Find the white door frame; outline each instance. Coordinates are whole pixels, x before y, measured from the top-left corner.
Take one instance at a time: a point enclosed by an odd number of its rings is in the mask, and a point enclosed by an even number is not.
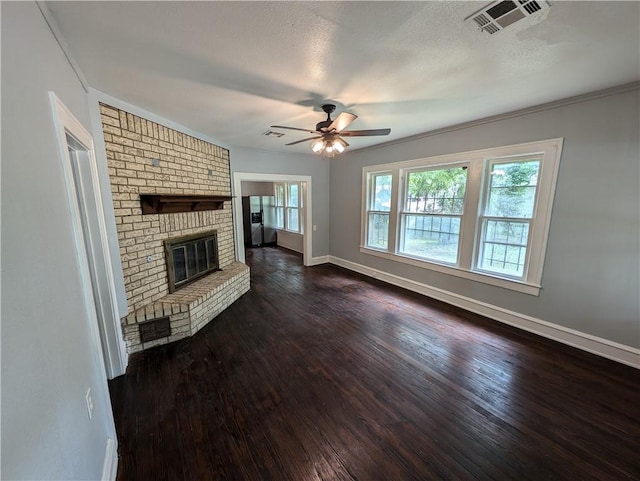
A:
[[[54,93],[49,93],[60,152],[73,228],[73,233],[83,284],[82,294],[84,299],[91,331],[94,335],[100,363],[103,367],[106,377],[111,379],[125,373],[127,363],[127,354],[119,318],[115,284],[110,262],[106,225],[100,191],[93,139],[91,135],[58,98]],[[92,249],[89,253],[86,248],[82,217],[79,209],[77,192],[81,187],[77,185],[74,179],[72,161],[69,154],[67,135],[71,136],[83,147],[82,160],[88,163],[91,174],[91,186],[87,191],[91,196],[94,211],[88,213],[97,224],[99,233],[96,239],[92,239]],[[94,295],[89,263],[100,272],[100,284],[94,287],[100,292],[99,299]]]
[[[233,218],[236,259],[241,262],[245,263],[244,237],[242,211],[242,189],[241,184],[243,181],[256,182],[304,182],[304,203],[303,207],[304,217],[303,248],[303,266],[311,266],[312,252],[312,195],[311,176],[286,174],[277,174],[234,172],[233,177],[232,191],[233,199]]]

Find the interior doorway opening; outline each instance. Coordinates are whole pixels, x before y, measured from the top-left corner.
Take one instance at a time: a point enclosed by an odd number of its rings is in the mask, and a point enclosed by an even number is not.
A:
[[[242,262],[246,261],[245,249],[263,246],[279,246],[302,254],[303,265],[310,265],[312,240],[311,177],[285,174],[233,173],[234,230],[237,259]]]
[[[97,347],[96,361],[104,366],[104,372],[107,378],[111,379],[125,373],[127,356],[118,313],[115,285],[111,268],[106,226],[95,157],[93,139],[89,133],[56,96],[52,91],[50,97],[57,133],[69,204],[72,215],[75,246],[84,287],[82,292],[87,310],[87,319]]]

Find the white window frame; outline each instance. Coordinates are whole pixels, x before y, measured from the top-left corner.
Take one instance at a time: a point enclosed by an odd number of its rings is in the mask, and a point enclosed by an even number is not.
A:
[[[282,219],[282,224],[276,223],[276,228],[284,230],[285,226],[285,205],[286,191],[286,187],[284,183],[274,183],[274,205],[276,213],[276,221],[277,223],[279,209],[281,211]],[[280,190],[282,191],[282,196],[280,200],[279,198],[278,191]]]
[[[276,204],[276,210],[281,207],[283,210],[283,219],[284,227],[277,227],[277,228],[285,231],[302,235],[304,234],[304,184],[303,182],[279,182],[274,184],[274,195],[277,200],[277,189],[281,187],[284,189],[283,206]],[[290,189],[292,185],[296,185],[298,189],[298,207],[289,206]],[[289,226],[288,217],[288,212],[294,209],[298,211],[298,229],[294,229]]]
[[[360,252],[480,282],[537,296],[541,288],[542,273],[551,217],[551,213],[563,142],[563,137],[540,141],[426,158],[364,167],[361,218],[361,241]],[[526,158],[540,160],[536,197],[527,246],[527,257],[523,278],[516,278],[478,269],[479,261],[482,210],[486,201],[488,181],[488,166],[493,163]],[[424,169],[446,168],[467,165],[467,182],[462,220],[460,230],[458,263],[453,265],[399,253],[401,229],[401,217],[404,201],[407,173]],[[371,184],[373,176],[384,173],[392,173],[391,210],[389,214],[389,241],[387,250],[367,246],[369,208],[371,200]]]
[[[435,263],[452,266],[459,265],[461,242],[458,243],[458,263],[452,263],[410,254],[400,250],[403,242],[402,234],[404,231],[404,225],[407,216],[427,216],[433,214],[408,212],[406,204],[407,194],[409,187],[409,174],[416,172],[420,172],[440,170],[455,168],[465,168],[468,170],[468,162],[453,162],[442,165],[436,164],[416,168],[402,169],[401,173],[402,191],[402,197],[399,201],[398,238],[398,242],[396,251],[399,255]],[[462,237],[462,228],[465,210],[467,206],[463,204],[463,214],[436,214],[448,217],[459,217],[461,222],[461,227],[460,240]],[[468,171],[467,173],[467,188],[469,183],[468,179]],[[467,197],[465,192],[465,201]]]
[[[496,274],[495,271],[491,271],[480,267],[480,262],[483,252],[483,239],[486,226],[484,221],[497,220],[528,223],[530,234],[535,223],[537,198],[540,191],[540,181],[538,180],[536,184],[536,193],[535,195],[536,203],[534,203],[532,214],[530,218],[522,217],[524,218],[492,216],[486,214],[486,210],[488,206],[490,193],[490,177],[493,165],[514,162],[524,162],[533,160],[538,161],[542,164],[542,160],[539,154],[531,156],[516,156],[487,159],[485,163],[485,167],[483,189],[480,201],[478,219],[476,231],[475,266],[475,270],[479,272],[485,272],[490,275],[500,275],[508,278],[521,279],[527,279],[529,267],[531,263],[531,254],[527,254],[524,264],[522,277],[512,276],[505,274]],[[532,243],[532,236],[528,235],[526,246],[527,253],[531,253]]]
[[[368,197],[366,207],[365,217],[367,226],[368,226],[368,220],[371,214],[377,214],[386,215],[390,217],[393,210],[393,205],[390,206],[390,211],[376,210],[370,207],[374,202],[375,197],[374,186],[375,178],[379,176],[384,176],[391,175],[393,180],[393,176],[391,171],[384,171],[371,173],[367,179],[367,183]],[[393,204],[393,184],[391,188],[390,198],[391,204]],[[370,249],[383,249],[383,248],[371,246]],[[389,246],[392,239],[388,237],[387,244]],[[362,244],[366,244],[366,239]]]

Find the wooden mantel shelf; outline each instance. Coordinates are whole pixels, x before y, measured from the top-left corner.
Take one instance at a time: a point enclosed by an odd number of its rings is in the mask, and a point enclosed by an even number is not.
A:
[[[206,195],[188,195],[166,194],[141,194],[140,198],[142,210],[142,214],[153,214],[172,213],[214,210],[222,209],[224,202],[232,199],[232,196]]]

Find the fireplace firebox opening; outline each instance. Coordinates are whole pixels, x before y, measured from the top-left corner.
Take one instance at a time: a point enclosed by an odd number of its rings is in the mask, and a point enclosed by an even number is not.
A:
[[[212,272],[219,270],[218,255],[217,230],[205,232],[176,238],[165,239],[164,244],[170,293]]]

